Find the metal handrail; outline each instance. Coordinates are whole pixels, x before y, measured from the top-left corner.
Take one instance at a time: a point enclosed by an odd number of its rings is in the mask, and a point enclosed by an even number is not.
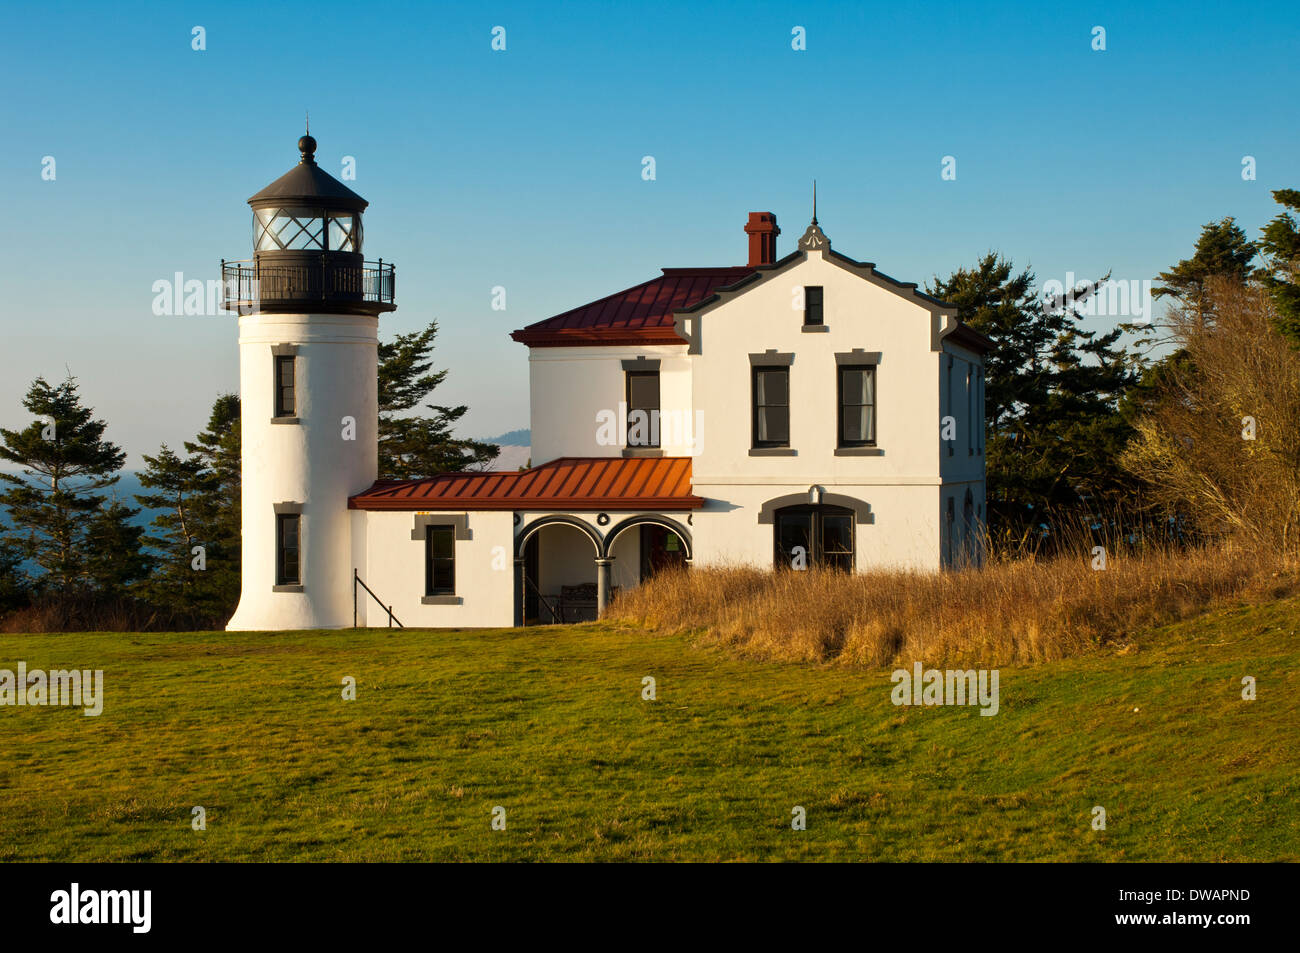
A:
[[[532,590],[538,598],[541,605],[545,607],[550,614],[552,619],[552,624],[563,624],[563,619],[537,587],[535,583],[524,573],[523,578],[525,582]]]
[[[305,300],[334,301],[356,301],[370,303],[393,304],[395,300],[395,265],[382,261],[350,261],[323,254],[319,258],[296,261],[221,260],[223,297],[227,310],[238,310],[230,306],[261,301]]]
[[[354,584],[353,588],[354,606],[354,628],[358,627],[358,600],[357,587],[358,583],[388,614],[388,626],[390,629],[395,621],[398,628],[404,628],[403,624],[396,617],[393,613],[391,605],[385,605],[379,598],[359,577],[358,570],[354,566]]]

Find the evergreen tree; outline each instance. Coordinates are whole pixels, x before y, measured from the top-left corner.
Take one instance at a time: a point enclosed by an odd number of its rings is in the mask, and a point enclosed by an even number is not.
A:
[[[238,394],[222,394],[215,400],[206,429],[184,445],[187,453],[197,458],[205,468],[199,492],[192,501],[192,509],[206,552],[205,581],[211,602],[200,601],[200,606],[211,606],[213,624],[223,625],[236,610],[241,590],[242,524],[241,513],[242,472],[241,451],[241,404]]]
[[[1257,254],[1256,245],[1246,239],[1245,233],[1231,216],[1216,222],[1210,222],[1203,226],[1192,257],[1180,261],[1169,270],[1159,274],[1158,278],[1165,285],[1152,288],[1152,294],[1156,297],[1172,296],[1179,305],[1193,309],[1196,313],[1208,318],[1209,308],[1206,293],[1206,280],[1212,277],[1225,277],[1244,282],[1251,276],[1252,270],[1250,264]]]
[[[1278,316],[1277,328],[1293,345],[1300,346],[1300,229],[1290,212],[1300,212],[1300,191],[1292,189],[1273,190],[1272,196],[1284,209],[1262,229],[1262,237],[1259,246],[1266,264],[1263,273],[1264,283],[1271,294]]]
[[[23,557],[35,562],[41,573],[36,581],[40,590],[62,595],[128,576],[138,554],[124,550],[91,553],[91,549],[103,536],[88,537],[92,525],[98,535],[106,531],[106,523],[93,519],[105,500],[101,491],[116,483],[126,455],[117,446],[103,439],[106,423],[93,419],[93,410],[82,405],[75,379],[70,377],[56,387],[37,377],[27,392],[22,404],[36,419],[22,431],[0,429],[0,458],[23,467],[21,475],[0,473],[0,481],[8,487],[0,496],[0,504],[8,509]],[[121,571],[110,571],[107,564],[121,559]],[[111,519],[122,518],[121,511],[115,511]]]
[[[468,410],[467,406],[449,407],[425,403],[424,408],[434,412],[431,416],[408,415],[446,378],[447,370],[433,372],[431,355],[438,324],[433,322],[422,331],[399,335],[390,343],[380,343],[378,348],[379,458],[379,477],[386,479],[413,479],[445,472],[461,471],[490,462],[500,450],[495,445],[452,437],[452,429]]]
[[[30,582],[21,568],[22,556],[19,547],[3,535],[0,535],[0,616],[28,602]]]
[[[115,499],[105,502],[88,517],[86,528],[86,576],[96,591],[104,595],[117,596],[131,593],[136,583],[149,577],[155,561],[142,547],[144,528],[131,522],[141,512]]]
[[[987,521],[995,539],[1003,542],[1039,538],[1048,527],[1081,517],[1094,520],[1109,516],[1129,492],[1117,459],[1131,429],[1119,406],[1124,394],[1137,378],[1137,364],[1119,344],[1120,328],[1101,334],[1080,329],[1081,316],[1073,304],[1048,306],[1034,293],[1035,277],[1027,270],[1015,273],[1011,262],[989,252],[970,269],[959,269],[945,279],[935,278],[926,291],[956,307],[959,319],[994,341],[994,350],[985,357]],[[1102,282],[1074,289],[1079,299]]]
[[[146,469],[140,474],[142,487],[149,492],[136,495],[137,503],[160,511],[151,524],[154,533],[146,540],[159,554],[158,567],[146,588],[150,603],[198,625],[223,625],[233,613],[240,595],[241,527],[240,401],[236,394],[222,394],[215,400],[206,429],[184,445],[186,456],[182,457],[164,444],[157,455],[145,455]]]
[[[204,616],[213,611],[206,572],[207,527],[201,524],[193,510],[203,494],[212,492],[215,477],[195,454],[182,460],[165,443],[156,456],[144,455],[146,469],[140,473],[141,487],[154,492],[136,495],[136,500],[144,507],[160,511],[150,523],[156,534],[146,537],[146,542],[158,553],[157,568],[146,586],[145,592],[150,604],[184,616]],[[195,547],[203,547],[196,555]]]

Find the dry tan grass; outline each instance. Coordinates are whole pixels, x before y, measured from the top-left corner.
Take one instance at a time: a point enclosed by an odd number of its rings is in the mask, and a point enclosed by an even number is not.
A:
[[[1073,656],[1103,647],[1124,647],[1144,627],[1176,621],[1227,599],[1274,598],[1300,590],[1297,573],[1279,558],[1224,547],[1180,553],[1164,552],[1110,557],[1106,570],[1092,570],[1090,556],[1014,560],[960,572],[940,573],[888,572],[859,573],[771,571],[746,567],[706,568],[664,574],[619,596],[606,618],[635,624],[660,633],[697,632],[702,643],[719,644],[743,656],[771,660],[888,666],[898,663],[1030,664]]]

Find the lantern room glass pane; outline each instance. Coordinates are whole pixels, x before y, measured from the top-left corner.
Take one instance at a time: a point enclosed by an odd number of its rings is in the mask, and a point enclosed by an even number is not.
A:
[[[329,251],[361,252],[361,243],[360,216],[352,213],[330,213],[329,220]]]
[[[294,249],[324,249],[325,222],[322,210],[297,207],[255,210],[254,224],[255,250],[268,251]]]

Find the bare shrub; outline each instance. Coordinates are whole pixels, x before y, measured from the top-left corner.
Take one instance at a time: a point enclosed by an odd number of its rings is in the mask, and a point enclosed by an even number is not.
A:
[[[1181,512],[1206,538],[1236,538],[1256,547],[1273,548],[1292,556],[1300,549],[1300,355],[1277,330],[1277,317],[1272,300],[1264,289],[1219,280],[1206,282],[1207,308],[1175,308],[1166,317],[1168,337],[1180,350],[1164,370],[1156,399],[1146,415],[1136,422],[1137,434],[1121,458],[1122,465],[1144,482],[1148,498],[1167,512]]]

